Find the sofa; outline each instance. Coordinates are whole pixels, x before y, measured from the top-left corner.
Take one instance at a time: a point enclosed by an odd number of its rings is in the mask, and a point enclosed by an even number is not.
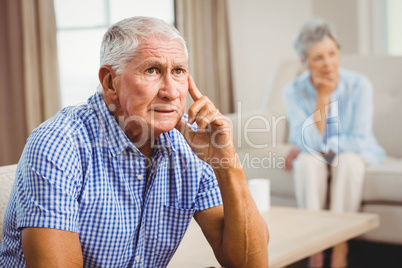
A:
[[[341,66],[364,74],[373,82],[374,94],[374,104],[373,131],[378,141],[386,151],[387,159],[383,164],[369,167],[366,171],[361,208],[361,212],[376,213],[380,218],[380,227],[360,237],[362,239],[375,242],[390,243],[402,245],[402,108],[402,57],[345,55],[341,59]],[[285,85],[303,72],[302,66],[298,60],[288,60],[279,65],[277,69],[269,79],[269,84],[266,90],[266,96],[263,98],[261,108],[251,112],[239,111],[235,114],[226,115],[232,124],[236,149],[245,170],[247,179],[258,178],[270,178],[271,198],[271,204],[279,206],[297,206],[295,198],[293,176],[292,172],[283,171],[284,159],[293,146],[288,143],[288,128],[285,109],[282,98],[282,92]]]
[[[15,178],[16,169],[17,165],[11,165],[7,166],[4,166],[0,167],[0,241],[2,240],[3,234],[3,227],[4,217],[6,206],[8,202],[11,191]]]

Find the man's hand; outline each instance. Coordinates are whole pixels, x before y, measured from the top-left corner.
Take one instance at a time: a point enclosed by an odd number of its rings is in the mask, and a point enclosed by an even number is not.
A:
[[[237,165],[236,156],[231,129],[228,120],[224,117],[210,100],[208,97],[202,95],[196,86],[191,76],[188,76],[189,88],[189,93],[194,102],[189,109],[189,124],[196,122],[198,127],[196,132],[189,127],[183,118],[179,122],[176,127],[183,135],[195,154],[214,168],[218,165],[221,167],[234,167]]]
[[[194,218],[200,226],[221,265],[229,267],[268,267],[268,252],[267,248],[269,233],[265,222],[258,211],[248,189],[243,169],[237,159],[229,122],[217,109],[209,99],[201,94],[193,80],[189,75],[189,93],[195,103],[189,108],[189,123],[197,123],[198,127],[197,131],[193,131],[182,118],[176,127],[183,135],[195,154],[210,165],[214,170],[222,196],[223,205],[196,212]]]

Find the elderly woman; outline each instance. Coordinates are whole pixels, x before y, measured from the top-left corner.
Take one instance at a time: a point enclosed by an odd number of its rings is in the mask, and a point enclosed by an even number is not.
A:
[[[286,158],[285,169],[289,170],[293,169],[296,197],[299,207],[312,210],[321,210],[328,206],[329,210],[336,212],[355,212],[359,210],[361,199],[364,176],[367,165],[377,164],[383,161],[385,157],[385,152],[378,144],[372,132],[372,116],[373,112],[372,95],[372,86],[369,80],[361,74],[340,68],[340,46],[332,26],[320,19],[312,19],[301,28],[295,39],[295,48],[306,71],[287,86],[284,91],[284,97],[290,129],[290,141],[298,148],[292,150]],[[348,247],[346,242],[334,247],[332,251],[331,267],[346,267]],[[321,252],[311,257],[309,263],[310,267],[322,267],[325,255]]]

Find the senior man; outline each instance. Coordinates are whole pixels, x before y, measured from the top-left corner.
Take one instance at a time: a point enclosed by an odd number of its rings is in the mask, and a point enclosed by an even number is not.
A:
[[[250,195],[242,168],[236,157],[229,123],[209,99],[200,93],[189,74],[185,42],[175,28],[156,18],[135,17],[121,21],[110,27],[104,36],[101,48],[101,66],[99,70],[101,89],[83,105],[66,108],[34,130],[28,140],[18,165],[16,179],[5,216],[4,237],[0,247],[0,267],[165,267],[175,252],[193,216],[201,228],[221,265],[229,267],[268,267],[268,230]],[[184,113],[187,91],[195,102],[188,110],[188,118]]]

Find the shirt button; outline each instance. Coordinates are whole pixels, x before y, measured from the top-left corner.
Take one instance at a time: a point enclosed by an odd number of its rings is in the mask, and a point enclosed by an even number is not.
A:
[[[137,176],[137,180],[142,180],[143,179],[143,175],[141,174]]]
[[[136,256],[135,259],[136,262],[140,261],[140,256]]]

